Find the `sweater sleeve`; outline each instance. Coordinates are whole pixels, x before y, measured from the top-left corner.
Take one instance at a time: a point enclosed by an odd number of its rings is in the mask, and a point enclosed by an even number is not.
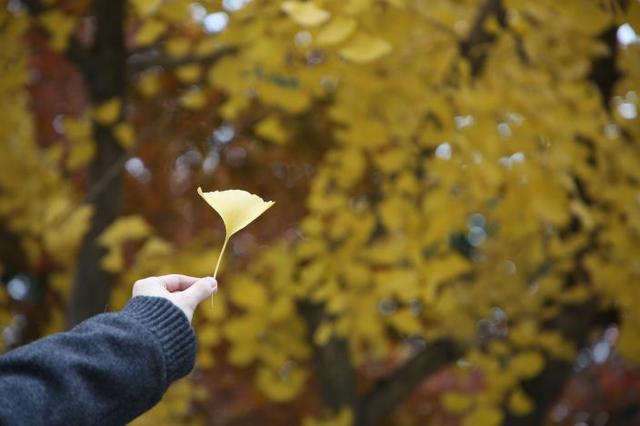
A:
[[[69,331],[44,338],[0,356],[0,424],[41,425],[60,425],[81,424],[119,425],[124,424],[151,408],[158,402],[171,383],[191,371],[195,357],[195,335],[185,315],[167,299],[139,296],[132,299],[122,311],[98,315],[81,323]]]

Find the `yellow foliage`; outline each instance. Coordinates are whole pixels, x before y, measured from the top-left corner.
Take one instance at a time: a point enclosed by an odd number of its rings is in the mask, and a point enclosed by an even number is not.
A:
[[[188,109],[195,110],[202,109],[206,105],[207,97],[201,89],[195,88],[184,93],[180,98],[180,104]]]
[[[248,279],[244,279],[240,280],[235,280],[229,290],[229,297],[231,302],[240,307],[245,309],[260,308],[267,304],[267,296],[263,286],[258,283],[251,281]]]
[[[347,407],[343,407],[336,413],[332,416],[328,416],[320,418],[307,417],[302,421],[302,426],[350,426],[354,423],[354,418],[353,411]]]
[[[316,40],[317,44],[321,46],[326,45],[332,45],[340,43],[347,39],[354,31],[357,26],[356,20],[352,18],[338,16],[334,18],[324,27],[321,30],[317,35]]]
[[[151,97],[158,93],[160,89],[160,77],[158,72],[152,71],[148,71],[141,76],[138,82],[138,88],[143,95],[147,97]]]
[[[391,316],[390,320],[393,325],[396,329],[402,333],[410,335],[414,334],[418,334],[422,329],[422,325],[415,314],[408,309],[401,309],[396,313]]]
[[[131,3],[139,16],[144,18],[154,13],[162,2],[162,0],[131,0]]]
[[[358,33],[339,51],[341,56],[352,62],[359,63],[365,63],[374,61],[381,58],[391,52],[392,48],[390,43],[383,39],[363,33]]]
[[[521,416],[529,414],[534,408],[534,404],[528,396],[520,389],[515,389],[511,394],[509,398],[509,408],[512,413],[516,415]]]
[[[286,363],[280,369],[276,371],[266,368],[262,368],[257,372],[256,381],[257,387],[267,395],[272,400],[276,402],[284,402],[292,399],[297,396],[305,384],[307,375],[303,369],[291,363]]]
[[[510,360],[509,365],[509,372],[520,378],[527,379],[534,377],[543,369],[545,362],[543,355],[538,352],[532,351],[528,351],[515,354]]]
[[[283,126],[280,120],[276,116],[271,115],[260,121],[256,126],[255,130],[257,135],[267,140],[279,145],[284,143],[288,136],[286,129]]]
[[[180,67],[176,69],[175,73],[178,79],[183,83],[187,83],[189,84],[197,82],[200,78],[202,74],[203,70],[201,66],[197,64],[189,64]]]
[[[479,407],[477,408],[463,419],[462,424],[464,426],[475,426],[479,425],[488,426],[497,426],[501,424],[503,419],[503,414],[501,410],[497,407]]]
[[[113,98],[93,108],[92,112],[92,116],[95,121],[101,125],[106,126],[114,124],[118,119],[120,115],[122,108],[122,100],[118,98]]]
[[[130,123],[122,122],[115,126],[113,130],[114,135],[120,144],[126,149],[130,149],[134,147],[136,141],[136,137],[135,130]]]
[[[303,26],[311,27],[319,25],[327,21],[330,17],[330,13],[318,7],[313,0],[305,2],[299,1],[284,1],[281,6],[283,11],[289,15],[294,21]]]
[[[92,139],[92,127],[91,122],[84,117],[80,118],[64,117],[62,121],[65,134],[70,142],[70,147],[68,155],[66,159],[66,165],[69,170],[76,170],[86,165],[92,160],[95,153],[95,144]]]
[[[125,242],[144,238],[150,235],[151,229],[144,219],[139,216],[133,215],[120,218],[113,223],[99,236],[98,241],[101,246],[107,248],[108,252],[101,262],[103,268],[110,272],[118,272],[123,268],[122,249],[121,245]]]
[[[41,25],[46,29],[49,34],[49,44],[54,51],[64,51],[67,47],[69,42],[69,38],[76,25],[76,19],[73,17],[59,10],[53,9],[40,15],[38,19]]]
[[[319,346],[325,345],[333,335],[333,324],[326,322],[320,325],[316,331],[314,335],[314,343]]]
[[[185,37],[174,37],[166,41],[164,48],[169,56],[175,58],[179,58],[187,55],[191,49],[192,45],[192,41]]]
[[[326,345],[334,336],[346,339],[354,367],[362,373],[372,361],[397,362],[404,335],[417,335],[427,341],[448,338],[468,349],[465,359],[485,376],[487,386],[471,395],[447,391],[441,404],[469,425],[500,424],[507,409],[517,416],[534,408],[519,382],[540,374],[547,358],[571,361],[578,350],[559,329],[547,328],[568,303],[577,307],[589,299],[620,311],[620,352],[631,359],[640,359],[637,295],[640,218],[637,211],[638,180],[638,46],[618,46],[615,63],[621,74],[613,87],[613,99],[602,99],[590,75],[595,60],[610,54],[598,34],[610,26],[637,22],[639,5],[629,1],[628,17],[608,13],[602,2],[502,1],[507,23],[488,15],[481,27],[494,37],[466,53],[459,41],[469,39],[481,1],[334,0],[248,2],[230,15],[228,26],[220,34],[208,35],[192,16],[197,4],[191,0],[132,0],[134,15],[128,30],[137,45],[159,47],[171,61],[203,60],[201,65],[155,68],[134,77],[140,92],[149,98],[161,92],[163,75],[170,90],[173,72],[187,86],[177,100],[186,110],[201,110],[220,97],[225,101],[211,113],[277,145],[278,154],[295,155],[290,138],[300,135],[294,146],[323,154],[314,162],[298,238],[284,237],[251,259],[246,269],[228,275],[211,308],[201,308],[195,320],[201,339],[198,367],[210,369],[223,341],[228,364],[252,369],[258,389],[275,401],[290,401],[305,391],[312,345]],[[20,41],[29,20],[12,17],[2,29],[0,94],[3,110],[0,121],[0,219],[19,239],[30,264],[38,266],[44,257],[63,264],[50,284],[63,295],[69,288],[74,250],[86,229],[90,211],[78,206],[83,196],[59,169],[61,164],[72,171],[86,165],[92,154],[91,125],[86,119],[63,119],[66,140],[61,145],[42,150],[35,141],[26,88],[28,58]],[[119,274],[112,301],[119,306],[130,296],[130,283],[143,276],[179,271],[200,275],[211,273],[211,260],[222,252],[199,238],[177,245],[154,236],[146,225],[134,222],[111,229],[99,240],[109,248],[104,267]],[[135,134],[121,121],[122,102],[114,98],[93,111],[95,122],[109,127],[125,146],[132,147]],[[49,32],[51,42],[63,49],[76,21],[51,3],[39,24]],[[508,323],[504,339],[478,349],[479,324]],[[323,305],[323,318],[313,337],[298,310],[302,301]],[[145,240],[123,271],[122,245],[129,239]],[[307,424],[348,424],[354,420],[348,410],[328,419],[306,419]],[[172,411],[184,415],[197,396],[185,393]],[[229,45],[236,51],[213,62],[203,58]],[[45,226],[50,220],[61,221],[54,227]],[[568,283],[577,275],[589,278]],[[583,266],[589,274],[574,273]]]
[[[161,37],[165,32],[167,28],[167,24],[159,19],[151,18],[146,20],[137,32],[135,36],[135,41],[138,45],[143,46],[147,46],[153,43]]]
[[[471,408],[473,402],[472,395],[467,394],[463,394],[456,392],[447,392],[442,395],[441,403],[444,409],[449,412],[456,414],[463,413],[467,411]]]

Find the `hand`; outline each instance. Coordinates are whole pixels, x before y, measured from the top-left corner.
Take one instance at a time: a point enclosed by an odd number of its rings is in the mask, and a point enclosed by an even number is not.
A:
[[[138,296],[148,296],[165,298],[170,301],[183,311],[190,323],[195,309],[199,303],[210,296],[217,291],[217,281],[211,277],[198,278],[177,274],[171,274],[158,277],[150,277],[139,280],[134,283],[132,293],[133,297]]]

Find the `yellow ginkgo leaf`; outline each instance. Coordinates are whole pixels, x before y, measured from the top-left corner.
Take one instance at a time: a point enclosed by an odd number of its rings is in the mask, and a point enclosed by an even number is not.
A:
[[[359,63],[365,63],[373,61],[382,57],[390,52],[392,48],[389,42],[383,39],[360,33],[359,33],[343,48],[339,52],[342,57],[352,62]]]
[[[313,27],[321,24],[327,21],[330,17],[330,13],[320,8],[312,1],[305,2],[295,1],[284,1],[281,7],[283,11],[289,15],[294,21],[300,25],[308,27]]]
[[[279,145],[283,144],[286,140],[288,135],[286,130],[278,118],[273,116],[269,116],[259,122],[256,126],[256,133],[263,138],[272,142]]]
[[[167,41],[164,47],[168,55],[173,58],[177,58],[182,57],[188,54],[191,49],[192,43],[188,38],[184,37],[175,37]]]
[[[119,117],[122,106],[121,100],[117,98],[112,98],[114,99],[109,100],[94,108],[92,112],[92,115],[95,121],[100,124],[106,126],[113,124]]]
[[[147,46],[155,42],[165,31],[168,25],[164,22],[156,19],[148,19],[142,26],[138,31],[135,37],[135,42],[141,46]]]
[[[202,74],[203,68],[198,64],[189,64],[177,68],[175,72],[177,78],[183,83],[195,83],[199,79]]]
[[[138,82],[138,88],[141,93],[146,97],[151,97],[158,93],[161,88],[160,74],[155,71],[150,71],[143,74],[140,78]]]
[[[261,197],[242,190],[232,190],[205,192],[200,187],[196,190],[200,196],[219,214],[225,225],[226,235],[214,272],[214,277],[216,277],[222,255],[231,236],[251,223],[275,203],[272,201],[264,201]]]
[[[131,0],[131,4],[132,4],[137,14],[141,17],[146,17],[150,15],[155,12],[161,3],[161,0]]]
[[[206,105],[207,97],[201,89],[197,88],[193,88],[184,93],[181,97],[179,101],[182,106],[188,109],[195,110],[201,109]]]
[[[135,143],[135,137],[136,139],[135,131],[132,125],[126,122],[122,122],[115,126],[113,130],[114,135],[116,138],[125,149],[129,149],[133,147]]]
[[[76,19],[57,10],[53,10],[42,14],[39,19],[40,24],[49,32],[50,37],[49,44],[53,50],[60,52],[67,48],[69,38],[76,25]]]
[[[356,27],[356,22],[354,18],[336,17],[319,32],[316,39],[318,45],[332,45],[337,44],[343,41],[352,34]]]
[[[530,413],[534,407],[534,405],[530,398],[520,389],[516,389],[511,395],[509,399],[509,408],[511,412],[518,416],[522,416]]]

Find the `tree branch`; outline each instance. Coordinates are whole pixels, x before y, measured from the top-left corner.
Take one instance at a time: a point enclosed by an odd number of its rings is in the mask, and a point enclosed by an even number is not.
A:
[[[371,391],[360,400],[356,420],[356,425],[360,426],[380,424],[404,398],[408,396],[415,386],[422,382],[425,378],[459,358],[462,354],[462,350],[449,340],[440,340],[426,346],[415,356],[400,367],[388,377],[377,383]]]
[[[324,404],[332,410],[337,411],[346,406],[354,409],[357,402],[356,379],[356,373],[351,362],[348,345],[346,339],[333,337],[325,345],[319,346],[312,341],[311,345],[314,349],[314,357],[316,365],[317,378],[319,382],[321,396]],[[298,310],[308,326],[308,334],[312,340],[315,333],[325,316],[324,307],[320,304],[305,301],[298,303]]]
[[[495,35],[488,32],[485,28],[486,19],[494,15],[502,27],[506,25],[506,15],[502,4],[502,0],[487,0],[477,13],[473,26],[467,37],[460,42],[460,46],[461,54],[469,60],[471,67],[471,72],[472,76],[478,76],[487,57],[487,46],[495,40]]]
[[[600,41],[607,45],[609,52],[607,55],[595,59],[591,64],[591,69],[588,77],[597,87],[600,93],[602,105],[608,112],[610,109],[610,100],[616,83],[623,75],[617,66],[618,43],[617,36],[617,26],[611,26],[598,37]]]
[[[138,73],[154,67],[161,67],[167,69],[173,69],[184,65],[193,64],[199,64],[212,65],[225,56],[237,53],[238,49],[236,46],[224,46],[208,55],[200,56],[192,55],[180,58],[171,58],[163,55],[156,49],[152,49],[142,52],[137,52],[130,55],[127,61],[128,71],[132,73]]]
[[[35,16],[39,15],[41,13],[46,9],[40,0],[21,0],[21,2],[25,7],[29,13],[30,15]]]

